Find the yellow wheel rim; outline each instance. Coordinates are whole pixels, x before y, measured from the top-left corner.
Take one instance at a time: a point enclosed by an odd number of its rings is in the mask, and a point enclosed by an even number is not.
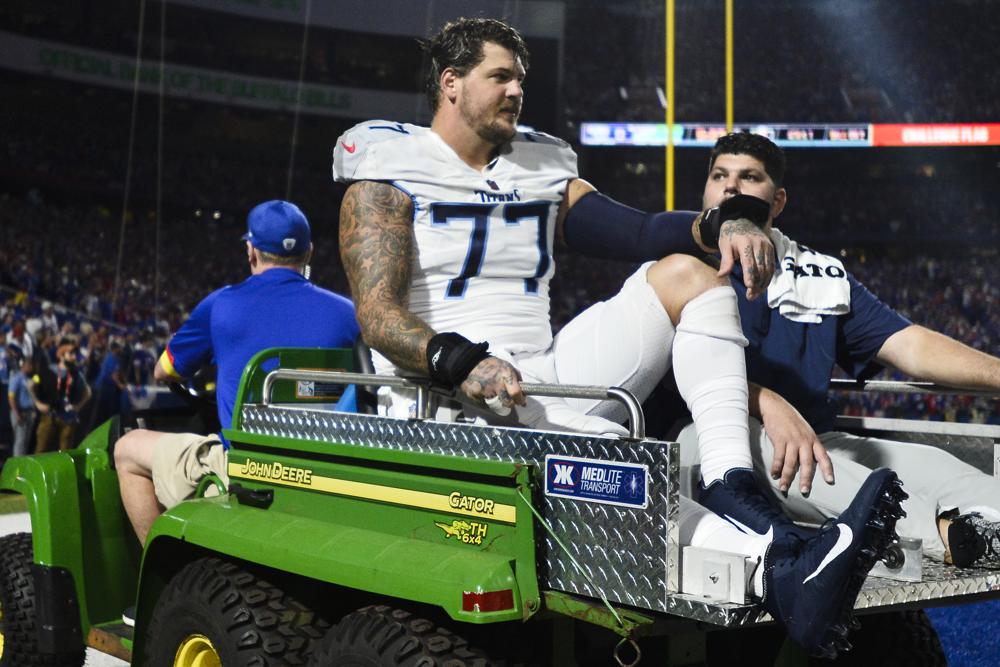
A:
[[[221,667],[221,660],[212,643],[208,638],[202,635],[191,635],[182,641],[178,649],[173,663],[174,667]]]

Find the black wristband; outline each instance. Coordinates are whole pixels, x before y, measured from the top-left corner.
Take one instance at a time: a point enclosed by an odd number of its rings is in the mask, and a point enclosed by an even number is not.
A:
[[[747,219],[762,230],[770,218],[770,206],[766,201],[750,195],[739,194],[726,200],[718,206],[705,211],[702,215],[699,227],[702,242],[707,246],[717,248],[722,225],[727,221],[741,219]]]
[[[426,354],[430,378],[438,384],[453,388],[461,384],[476,365],[488,356],[488,342],[474,343],[454,332],[437,333],[428,343]]]

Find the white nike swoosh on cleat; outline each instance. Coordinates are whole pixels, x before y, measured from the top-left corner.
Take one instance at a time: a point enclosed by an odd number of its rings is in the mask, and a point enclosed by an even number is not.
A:
[[[840,530],[840,534],[834,546],[825,556],[815,571],[804,580],[803,584],[807,583],[813,578],[817,576],[834,560],[849,547],[853,539],[853,532],[849,526],[840,522],[837,526]]]
[[[728,515],[723,515],[726,520],[730,522],[743,532],[750,535],[755,535],[767,538],[770,543],[773,537],[773,526],[769,526],[767,533],[760,533],[754,530]]]

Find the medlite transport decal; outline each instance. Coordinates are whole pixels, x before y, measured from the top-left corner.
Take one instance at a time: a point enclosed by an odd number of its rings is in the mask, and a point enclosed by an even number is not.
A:
[[[551,455],[545,457],[545,494],[585,501],[645,509],[648,505],[648,467],[644,465]]]

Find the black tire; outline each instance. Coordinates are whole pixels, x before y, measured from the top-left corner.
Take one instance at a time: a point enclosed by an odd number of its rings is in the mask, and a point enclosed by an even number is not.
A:
[[[862,627],[847,638],[854,645],[852,650],[842,654],[834,662],[813,660],[812,665],[878,665],[882,667],[947,667],[947,658],[936,631],[923,609],[904,611],[858,616]]]
[[[72,651],[54,654],[42,654],[38,647],[38,627],[36,615],[37,606],[31,567],[33,560],[32,537],[30,533],[16,533],[0,538],[0,667],[80,667],[85,661],[85,649],[83,645]]]
[[[188,639],[200,635],[210,640],[223,665],[227,667],[264,667],[305,665],[312,650],[330,625],[277,587],[236,565],[217,558],[205,558],[190,563],[171,579],[156,604],[147,630],[144,653],[146,664],[156,667],[172,667],[178,650]]]
[[[469,647],[467,641],[428,620],[413,616],[408,612],[382,605],[366,607],[347,615],[329,631],[310,662],[310,667],[492,667],[496,664],[480,651]]]

